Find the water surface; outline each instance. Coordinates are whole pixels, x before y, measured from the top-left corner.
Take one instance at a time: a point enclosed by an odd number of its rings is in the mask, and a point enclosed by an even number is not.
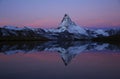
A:
[[[120,79],[120,48],[119,46],[106,43],[80,42],[61,42],[51,41],[49,42],[1,42],[0,45],[0,79],[53,79],[51,78],[56,79]]]

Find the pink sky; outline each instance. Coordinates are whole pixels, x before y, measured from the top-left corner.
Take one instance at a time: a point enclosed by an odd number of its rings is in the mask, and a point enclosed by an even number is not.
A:
[[[75,23],[81,26],[92,27],[104,27],[104,26],[108,27],[115,26],[120,27],[120,1],[118,0],[51,0],[53,1],[49,0],[0,0],[0,26],[8,25],[13,26],[26,26],[43,27],[47,28],[50,27],[58,27],[58,26],[62,19],[65,13],[69,14],[69,15]]]

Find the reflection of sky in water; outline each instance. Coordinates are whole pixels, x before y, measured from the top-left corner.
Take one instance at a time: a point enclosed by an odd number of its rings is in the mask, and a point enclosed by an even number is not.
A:
[[[20,54],[20,53],[12,55],[7,55],[1,54],[0,57],[0,77],[1,79],[6,78],[19,79],[23,79],[30,78],[28,79],[37,78],[35,79],[44,78],[55,78],[59,79],[64,78],[68,78],[72,79],[76,78],[80,79],[79,78],[89,79],[88,78],[92,79],[95,78],[99,79],[104,78],[111,79],[115,79],[115,77],[119,77],[120,78],[119,74],[120,72],[120,54],[114,54],[110,53],[105,54],[97,53],[88,53],[90,52],[79,54],[81,55],[76,56],[68,66],[63,65],[63,63],[58,53],[44,53],[40,52],[42,53],[24,54]]]
[[[54,78],[61,79],[104,79],[119,79],[120,77],[119,75],[120,71],[120,54],[117,47],[109,46],[110,45],[105,44],[100,44],[95,46],[94,47],[92,43],[92,47],[87,44],[83,43],[72,43],[66,44],[67,46],[58,45],[54,43],[53,45],[48,45],[47,43],[43,44],[39,44],[39,49],[41,49],[42,50],[35,49],[38,50],[34,52],[30,52],[31,49],[34,49],[34,51],[36,46],[38,49],[38,46],[33,43],[33,44],[30,49],[29,46],[29,44],[24,44],[24,48],[25,48],[30,51],[26,52],[18,52],[10,54],[4,54],[5,51],[9,52],[9,48],[11,48],[11,50],[15,50],[18,49],[21,51],[25,50],[18,44],[13,44],[11,45],[7,43],[8,44],[4,44],[4,50],[3,54],[0,50],[0,78],[3,79],[46,79],[52,79],[50,78],[56,79]],[[66,66],[63,64],[69,61],[69,64]],[[101,50],[96,50],[96,49],[98,45]],[[57,51],[59,47],[59,51],[57,53],[56,49]],[[0,47],[3,47],[3,45],[0,45]],[[1,50],[3,51],[3,48],[0,49]],[[106,47],[105,47],[106,45],[108,46]],[[43,47],[46,46],[45,48]],[[75,47],[75,52],[74,50]],[[61,51],[62,48],[62,53]],[[109,47],[109,51],[108,49]],[[87,52],[86,50],[87,48]]]

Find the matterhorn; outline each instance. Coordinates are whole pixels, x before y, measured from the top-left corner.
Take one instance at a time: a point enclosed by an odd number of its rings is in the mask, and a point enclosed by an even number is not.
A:
[[[52,28],[46,29],[38,28],[22,27],[22,28],[8,26],[0,27],[0,40],[49,40],[47,41],[52,40],[56,40],[54,41],[63,40],[73,40],[71,41],[76,40],[90,40],[94,38],[105,37],[111,36],[110,35],[111,32],[100,29],[94,29],[96,30],[90,29],[88,29],[84,27],[78,25],[73,21],[72,20],[69,16],[68,14],[65,14],[61,22],[60,23],[57,28]]]
[[[59,24],[59,29],[65,31],[66,30],[70,33],[82,34],[87,35],[88,35],[85,29],[75,24],[76,23],[72,21],[70,17],[66,14],[65,14],[62,21],[61,22],[60,26]]]

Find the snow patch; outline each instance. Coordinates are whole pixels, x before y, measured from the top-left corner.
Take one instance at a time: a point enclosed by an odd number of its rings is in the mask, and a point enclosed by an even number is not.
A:
[[[101,29],[99,29],[95,31],[97,34],[101,34],[105,36],[109,36],[109,34]]]

